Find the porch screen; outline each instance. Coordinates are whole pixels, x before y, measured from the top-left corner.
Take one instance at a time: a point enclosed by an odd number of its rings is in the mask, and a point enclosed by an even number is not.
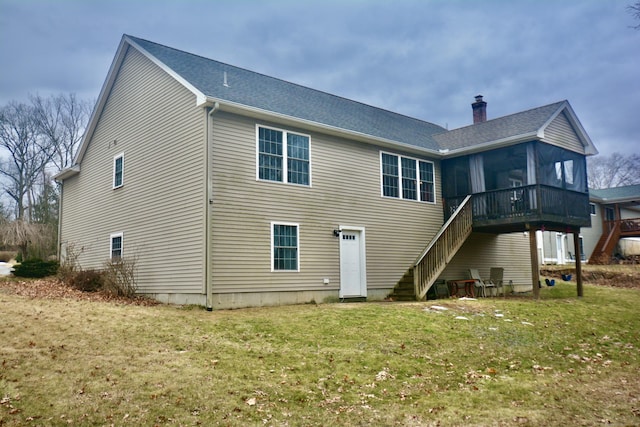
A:
[[[541,184],[579,192],[587,192],[586,162],[585,156],[557,147],[540,143],[538,146],[538,155],[539,179]]]

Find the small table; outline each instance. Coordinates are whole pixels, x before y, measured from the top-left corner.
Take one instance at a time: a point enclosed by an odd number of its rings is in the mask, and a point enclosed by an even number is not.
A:
[[[476,280],[472,279],[459,279],[457,280],[448,280],[448,284],[451,296],[457,296],[459,285],[464,285],[465,296],[470,296],[475,299],[475,284]]]

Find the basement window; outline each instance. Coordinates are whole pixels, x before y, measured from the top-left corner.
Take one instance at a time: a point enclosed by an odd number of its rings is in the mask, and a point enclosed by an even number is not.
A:
[[[298,224],[284,223],[271,223],[272,257],[272,271],[299,271],[299,228]]]
[[[110,260],[117,261],[121,259],[123,255],[123,232],[113,233],[110,236]]]

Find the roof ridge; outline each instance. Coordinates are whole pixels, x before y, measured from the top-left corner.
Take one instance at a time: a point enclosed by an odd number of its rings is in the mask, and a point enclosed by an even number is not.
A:
[[[149,40],[126,34],[123,35],[135,41],[141,41],[147,43],[153,44],[157,46],[177,52],[217,63],[228,67],[257,75],[308,90],[328,96],[374,109],[379,111],[388,113],[418,122],[436,126],[446,131],[444,127],[435,123],[422,119],[366,103],[322,90],[314,88],[263,73],[217,60],[198,54],[179,49]]]
[[[453,132],[475,126],[483,126],[486,124],[490,124],[498,120],[503,120],[510,117],[520,115],[527,114],[535,110],[539,110],[550,107],[556,105],[561,106],[559,104],[568,103],[568,100],[564,100],[558,101],[541,106],[529,108],[529,109],[505,115],[490,119],[480,123],[475,123],[467,125],[457,128],[449,130],[443,133]],[[433,135],[442,135],[442,133]]]

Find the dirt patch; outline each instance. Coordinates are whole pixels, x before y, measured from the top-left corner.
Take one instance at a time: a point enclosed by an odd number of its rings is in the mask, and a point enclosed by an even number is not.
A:
[[[89,301],[110,302],[120,304],[148,306],[160,304],[159,302],[141,296],[137,296],[133,298],[119,297],[114,296],[101,292],[84,292],[73,288],[56,279],[22,280],[15,278],[7,278],[0,281],[0,293],[20,295],[31,298],[54,299],[68,298],[72,299]]]
[[[595,265],[583,265],[582,271],[583,275],[583,281],[586,283],[603,286],[626,288],[640,288],[640,265],[611,265],[607,266]],[[544,266],[541,270],[541,275],[558,280],[562,280],[562,275],[572,274],[572,281],[575,281],[575,267],[559,266]]]

